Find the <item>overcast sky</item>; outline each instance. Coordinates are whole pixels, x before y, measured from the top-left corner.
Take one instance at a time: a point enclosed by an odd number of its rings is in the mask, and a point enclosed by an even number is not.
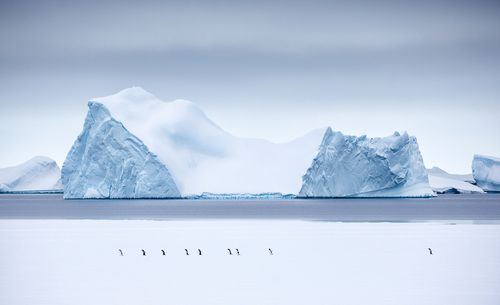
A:
[[[405,130],[417,137],[427,167],[438,166],[452,172],[469,173],[473,153],[500,156],[500,5],[498,1],[202,1],[117,1],[0,1],[0,168],[22,162],[35,155],[46,155],[61,163],[82,128],[86,110],[86,101],[93,97],[109,95],[131,86],[140,86],[165,101],[181,98],[196,102],[221,127],[238,136],[266,138],[273,141],[287,141],[317,127],[329,126],[348,134],[382,136]]]

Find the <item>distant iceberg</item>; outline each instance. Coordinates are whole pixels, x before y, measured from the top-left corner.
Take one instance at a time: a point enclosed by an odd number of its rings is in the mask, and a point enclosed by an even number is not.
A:
[[[398,132],[391,136],[383,138],[374,138],[347,136],[328,128],[325,134],[318,153],[303,178],[303,184],[299,193],[299,197],[426,197],[435,196],[429,184],[426,170],[415,138],[405,133],[401,136]]]
[[[63,188],[60,179],[61,173],[59,167],[55,161],[47,157],[37,156],[21,164],[14,166],[0,169],[0,192],[23,192],[27,193],[38,192],[50,192],[59,191]]]
[[[474,155],[472,166],[472,170],[473,176],[478,186],[482,188],[485,192],[500,192],[500,158],[481,155]]]

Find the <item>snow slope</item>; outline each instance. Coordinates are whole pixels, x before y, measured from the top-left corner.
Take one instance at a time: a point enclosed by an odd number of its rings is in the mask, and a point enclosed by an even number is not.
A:
[[[458,180],[470,183],[475,183],[472,173],[468,174],[451,174],[442,169],[438,167],[435,166],[427,170],[427,173],[430,175],[448,178],[451,179]]]
[[[491,192],[500,192],[500,158],[488,156],[480,155],[474,155],[472,164],[472,168],[473,176],[478,186],[480,186],[484,191]]]
[[[374,305],[498,305],[500,299],[499,244],[500,226],[492,224],[390,223],[346,223],[287,221],[191,221],[21,220],[0,220],[0,304],[16,305],[37,304],[64,305],[100,305],[108,304],[131,305],[145,304],[206,305],[272,305],[336,304],[351,305],[369,304]],[[238,248],[241,255],[229,255],[226,248]],[[141,256],[141,248],[146,250],[147,256]],[[185,256],[184,248],[189,250],[191,255]],[[196,252],[199,247],[203,252],[202,257]],[[269,255],[268,248],[272,248],[274,255]],[[119,255],[118,249],[122,249],[124,256]],[[166,255],[162,256],[161,249],[166,250]],[[429,254],[428,248],[433,249],[433,255]]]
[[[469,181],[473,181],[472,174],[462,175],[450,174],[438,167],[434,167],[427,170],[428,173],[429,183],[432,189],[437,193],[485,193],[482,189],[468,182]]]
[[[256,194],[274,192],[285,194],[297,193],[301,185],[301,178],[316,153],[324,130],[315,130],[302,137],[287,143],[272,143],[267,140],[239,138],[227,133],[209,119],[198,106],[188,101],[180,100],[166,103],[161,101],[151,94],[138,87],[133,87],[107,97],[91,99],[95,103],[102,104],[108,109],[112,117],[123,124],[127,130],[137,137],[166,165],[182,195],[200,194],[204,192],[219,193],[245,193]]]
[[[303,185],[299,195],[303,197],[424,197],[434,196],[428,182],[427,173],[415,138],[405,133],[401,136],[398,132],[391,136],[383,138],[374,138],[346,136],[339,132],[335,132],[328,128],[325,134],[317,156],[303,178]]]
[[[14,166],[0,169],[0,192],[23,191],[37,191],[58,190],[62,189],[60,178],[61,175],[59,167],[54,160],[47,157],[37,156],[21,164]]]
[[[64,187],[64,198],[157,198],[180,197],[180,194],[167,168],[148,149],[140,140],[129,132],[122,124],[111,117],[108,110],[102,105],[98,103],[89,102],[89,109],[82,133],[78,137],[67,156],[62,169],[62,180]]]

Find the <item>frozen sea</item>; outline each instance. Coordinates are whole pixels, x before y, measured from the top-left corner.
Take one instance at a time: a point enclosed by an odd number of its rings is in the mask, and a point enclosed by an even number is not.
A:
[[[242,200],[234,201],[199,200],[62,200],[61,195],[0,195],[0,304],[14,305],[37,304],[57,305],[162,304],[189,305],[209,304],[216,305],[280,305],[328,304],[417,305],[499,305],[500,298],[500,196],[496,194],[480,195],[448,195],[427,199]]]
[[[145,220],[230,219],[264,219],[336,221],[349,222],[402,222],[443,220],[486,221],[500,221],[500,194],[445,195],[433,198],[403,199],[316,199],[230,200],[69,200],[63,200],[61,194],[0,194],[0,219],[76,219]]]

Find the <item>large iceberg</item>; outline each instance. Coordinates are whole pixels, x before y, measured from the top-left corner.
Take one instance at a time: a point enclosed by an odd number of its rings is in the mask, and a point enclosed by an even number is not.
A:
[[[37,156],[21,164],[14,166],[0,169],[0,192],[29,192],[52,191],[61,190],[62,188],[60,177],[61,173],[59,167],[55,161],[47,157]]]
[[[474,155],[472,163],[472,170],[473,176],[478,186],[482,188],[484,191],[491,192],[500,192],[500,158],[481,155]]]
[[[265,140],[237,137],[225,131],[210,120],[200,108],[191,102],[183,100],[164,102],[140,88],[133,87],[110,96],[92,99],[89,103],[89,109],[84,128],[67,157],[62,170],[65,198],[119,198],[164,197],[211,198],[220,196],[233,197],[257,196],[264,197],[270,194],[298,194],[302,186],[302,194],[308,196],[356,196],[362,193],[383,196],[423,196],[432,195],[415,139],[406,135],[377,140],[357,138],[371,144],[358,147],[366,150],[373,145],[372,152],[355,167],[361,175],[379,173],[380,177],[363,180],[351,180],[352,176],[338,176],[335,183],[344,185],[357,184],[351,189],[336,193],[325,192],[315,193],[323,182],[321,177],[317,182],[311,175],[303,186],[302,176],[307,171],[318,151],[322,139],[326,133],[321,150],[325,149],[331,130],[324,128],[315,130],[290,142],[274,143]],[[337,164],[349,161],[348,157]],[[354,164],[338,165],[348,167]],[[382,154],[387,154],[384,162]],[[383,174],[377,170],[387,170]],[[315,187],[310,183],[319,183]]]
[[[303,184],[298,196],[305,197],[427,197],[435,195],[429,185],[427,174],[416,139],[405,133],[401,135],[397,133],[391,136],[383,138],[375,138],[347,136],[328,128],[326,131],[318,153],[303,178]]]
[[[325,129],[315,130],[293,141],[285,143],[273,143],[265,140],[236,137],[225,131],[210,120],[198,106],[191,102],[183,100],[163,102],[141,88],[133,87],[111,96],[91,99],[84,129],[65,161],[62,173],[66,198],[101,197],[113,197],[117,198],[158,197],[199,195],[205,192],[216,194],[256,194],[271,193],[296,194],[301,187],[301,177],[315,155]],[[146,159],[151,161],[147,171],[140,171],[141,187],[137,191],[137,170],[129,171],[131,160],[137,168]],[[157,166],[159,172],[150,171]]]
[[[455,194],[460,193],[464,193],[468,194],[473,193],[485,193],[482,189],[477,186],[469,183],[473,181],[472,174],[459,175],[457,174],[451,174],[445,171],[438,167],[434,167],[427,170],[428,173],[429,183],[434,192],[439,193],[437,194],[451,193]]]
[[[64,198],[159,198],[180,197],[180,194],[166,166],[152,153],[148,149],[143,142],[133,135],[119,122],[112,118],[108,110],[101,103],[89,102],[89,110],[84,124],[84,128],[69,152],[62,168],[62,180],[64,187]]]

